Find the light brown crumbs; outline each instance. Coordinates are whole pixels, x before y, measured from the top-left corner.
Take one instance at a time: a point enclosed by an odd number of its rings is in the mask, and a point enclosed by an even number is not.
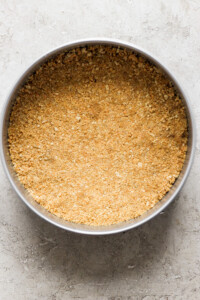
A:
[[[9,135],[10,153],[14,168],[20,180],[36,201],[52,213],[68,221],[93,225],[104,225],[116,223],[138,217],[151,208],[167,193],[182,169],[187,149],[187,121],[185,111],[181,100],[168,79],[163,75],[161,71],[146,60],[126,50],[104,46],[90,46],[86,48],[78,48],[62,54],[46,63],[31,76],[28,81],[20,91],[10,117]]]

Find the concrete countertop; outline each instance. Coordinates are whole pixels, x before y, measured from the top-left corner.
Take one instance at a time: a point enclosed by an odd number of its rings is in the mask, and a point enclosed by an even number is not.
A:
[[[199,0],[139,1],[133,0],[65,0],[33,1],[1,0],[0,9],[0,109],[2,109],[7,94],[21,73],[36,59],[47,51],[64,43],[81,38],[104,37],[116,38],[135,43],[159,58],[173,73],[184,87],[191,101],[196,121],[197,137],[196,156],[189,178],[181,193],[174,203],[165,211],[153,220],[139,228],[128,232],[111,236],[93,237],[77,235],[60,230],[42,220],[31,212],[14,193],[0,164],[0,300],[68,299],[135,300],[200,299],[200,140],[199,132],[200,126],[200,5]]]

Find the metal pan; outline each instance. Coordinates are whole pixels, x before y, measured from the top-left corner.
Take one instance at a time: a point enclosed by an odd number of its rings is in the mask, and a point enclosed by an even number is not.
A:
[[[90,39],[86,40],[81,40],[69,43],[66,44],[49,52],[40,58],[29,67],[22,75],[12,89],[6,101],[1,115],[0,134],[0,149],[3,166],[12,186],[18,195],[31,210],[45,220],[63,229],[77,233],[93,235],[99,235],[112,234],[125,231],[139,226],[153,218],[166,208],[175,198],[183,186],[190,171],[194,156],[195,144],[195,129],[193,116],[188,98],[180,85],[168,69],[157,59],[146,51],[130,43],[117,40],[105,39]],[[131,220],[113,225],[105,226],[90,226],[81,224],[77,224],[65,221],[55,216],[47,211],[34,200],[19,181],[13,168],[8,149],[8,129],[10,113],[17,94],[19,90],[27,80],[27,78],[45,62],[59,53],[80,46],[93,45],[111,45],[132,50],[146,58],[161,69],[173,83],[181,97],[186,110],[188,122],[188,148],[186,157],[183,168],[179,176],[170,190],[154,207],[139,217]]]

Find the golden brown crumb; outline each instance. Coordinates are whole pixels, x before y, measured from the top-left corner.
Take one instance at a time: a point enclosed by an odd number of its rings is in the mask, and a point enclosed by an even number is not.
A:
[[[187,148],[187,121],[183,104],[170,82],[159,69],[143,58],[136,55],[130,51],[106,46],[90,46],[86,48],[78,48],[59,55],[45,64],[36,71],[20,91],[17,98],[10,117],[9,136],[10,153],[14,168],[20,180],[36,201],[52,213],[68,221],[93,225],[108,225],[135,218],[151,208],[168,192],[181,170],[184,162]]]

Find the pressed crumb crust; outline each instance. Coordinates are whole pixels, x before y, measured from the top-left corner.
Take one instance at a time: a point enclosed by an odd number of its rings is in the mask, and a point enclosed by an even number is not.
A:
[[[182,169],[187,149],[187,121],[184,107],[180,98],[169,81],[159,69],[146,60],[126,50],[105,46],[91,46],[72,50],[61,54],[46,63],[37,70],[19,92],[11,113],[8,135],[10,155],[16,172],[21,182],[35,200],[52,213],[68,221],[93,225],[108,225],[138,217],[151,208],[167,193]]]

